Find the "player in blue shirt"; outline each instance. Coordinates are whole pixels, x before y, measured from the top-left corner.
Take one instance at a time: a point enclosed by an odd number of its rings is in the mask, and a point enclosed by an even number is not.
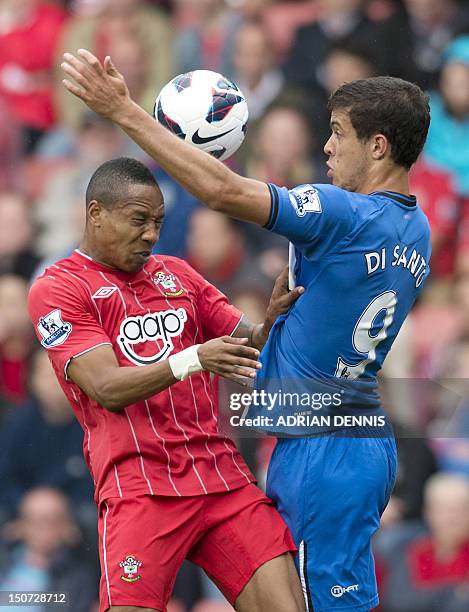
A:
[[[324,148],[332,185],[303,185],[291,190],[241,177],[213,158],[184,143],[155,122],[130,99],[124,80],[107,57],[103,67],[88,51],[80,50],[77,57],[66,53],[62,67],[75,82],[64,80],[65,86],[97,112],[118,124],[169,173],[205,205],[235,217],[257,223],[290,239],[291,285],[300,284],[306,289],[287,314],[278,319],[261,354],[263,369],[257,381],[257,391],[281,387],[280,391],[314,391],[315,402],[319,397],[321,424],[296,422],[293,428],[279,419],[265,428],[284,436],[279,439],[269,468],[268,491],[288,524],[299,548],[297,561],[307,609],[317,612],[344,610],[367,612],[379,603],[370,543],[391,492],[396,474],[396,447],[387,427],[379,433],[383,413],[376,390],[376,374],[429,273],[430,241],[428,221],[409,192],[408,172],[423,148],[430,120],[427,96],[414,84],[390,77],[379,77],[346,83],[332,95],[329,102],[331,135]],[[289,417],[310,416],[318,408],[298,402],[289,409]],[[376,417],[375,426],[361,421],[353,428],[343,418],[357,416]],[[266,401],[250,408],[251,415],[266,414]],[[278,407],[269,414],[281,415],[284,410]]]

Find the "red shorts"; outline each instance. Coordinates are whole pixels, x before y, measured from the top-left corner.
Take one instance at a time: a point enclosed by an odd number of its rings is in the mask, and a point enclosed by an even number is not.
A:
[[[179,568],[185,558],[201,567],[218,586],[232,605],[255,571],[262,564],[288,551],[297,551],[287,526],[270,501],[254,483],[233,491],[194,497],[170,497],[144,495],[131,498],[111,498],[101,503],[98,522],[102,576],[100,586],[100,611],[104,612],[111,606],[132,606],[147,607],[165,612]]]

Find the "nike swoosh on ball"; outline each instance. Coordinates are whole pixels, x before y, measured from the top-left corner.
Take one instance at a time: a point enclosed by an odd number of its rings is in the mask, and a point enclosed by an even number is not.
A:
[[[198,131],[200,130],[198,130],[193,134],[192,138],[192,142],[195,144],[204,144],[218,139],[224,136],[234,130],[236,128],[233,128],[223,133],[208,137],[203,137],[199,136]]]

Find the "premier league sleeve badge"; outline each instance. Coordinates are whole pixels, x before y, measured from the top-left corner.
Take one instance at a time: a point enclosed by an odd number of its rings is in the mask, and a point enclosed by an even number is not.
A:
[[[42,346],[47,349],[52,348],[64,343],[72,331],[72,324],[62,320],[62,314],[60,309],[55,309],[43,317],[40,317],[37,328],[43,339],[41,342]]]

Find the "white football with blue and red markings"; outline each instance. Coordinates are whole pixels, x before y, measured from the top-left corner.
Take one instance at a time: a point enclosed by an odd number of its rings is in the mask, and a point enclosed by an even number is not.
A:
[[[248,107],[244,96],[235,83],[218,73],[207,70],[197,70],[176,76],[162,89],[156,100],[153,114],[156,119],[175,134],[200,149],[211,154],[221,160],[225,160],[235,153],[243,141],[247,129]]]

